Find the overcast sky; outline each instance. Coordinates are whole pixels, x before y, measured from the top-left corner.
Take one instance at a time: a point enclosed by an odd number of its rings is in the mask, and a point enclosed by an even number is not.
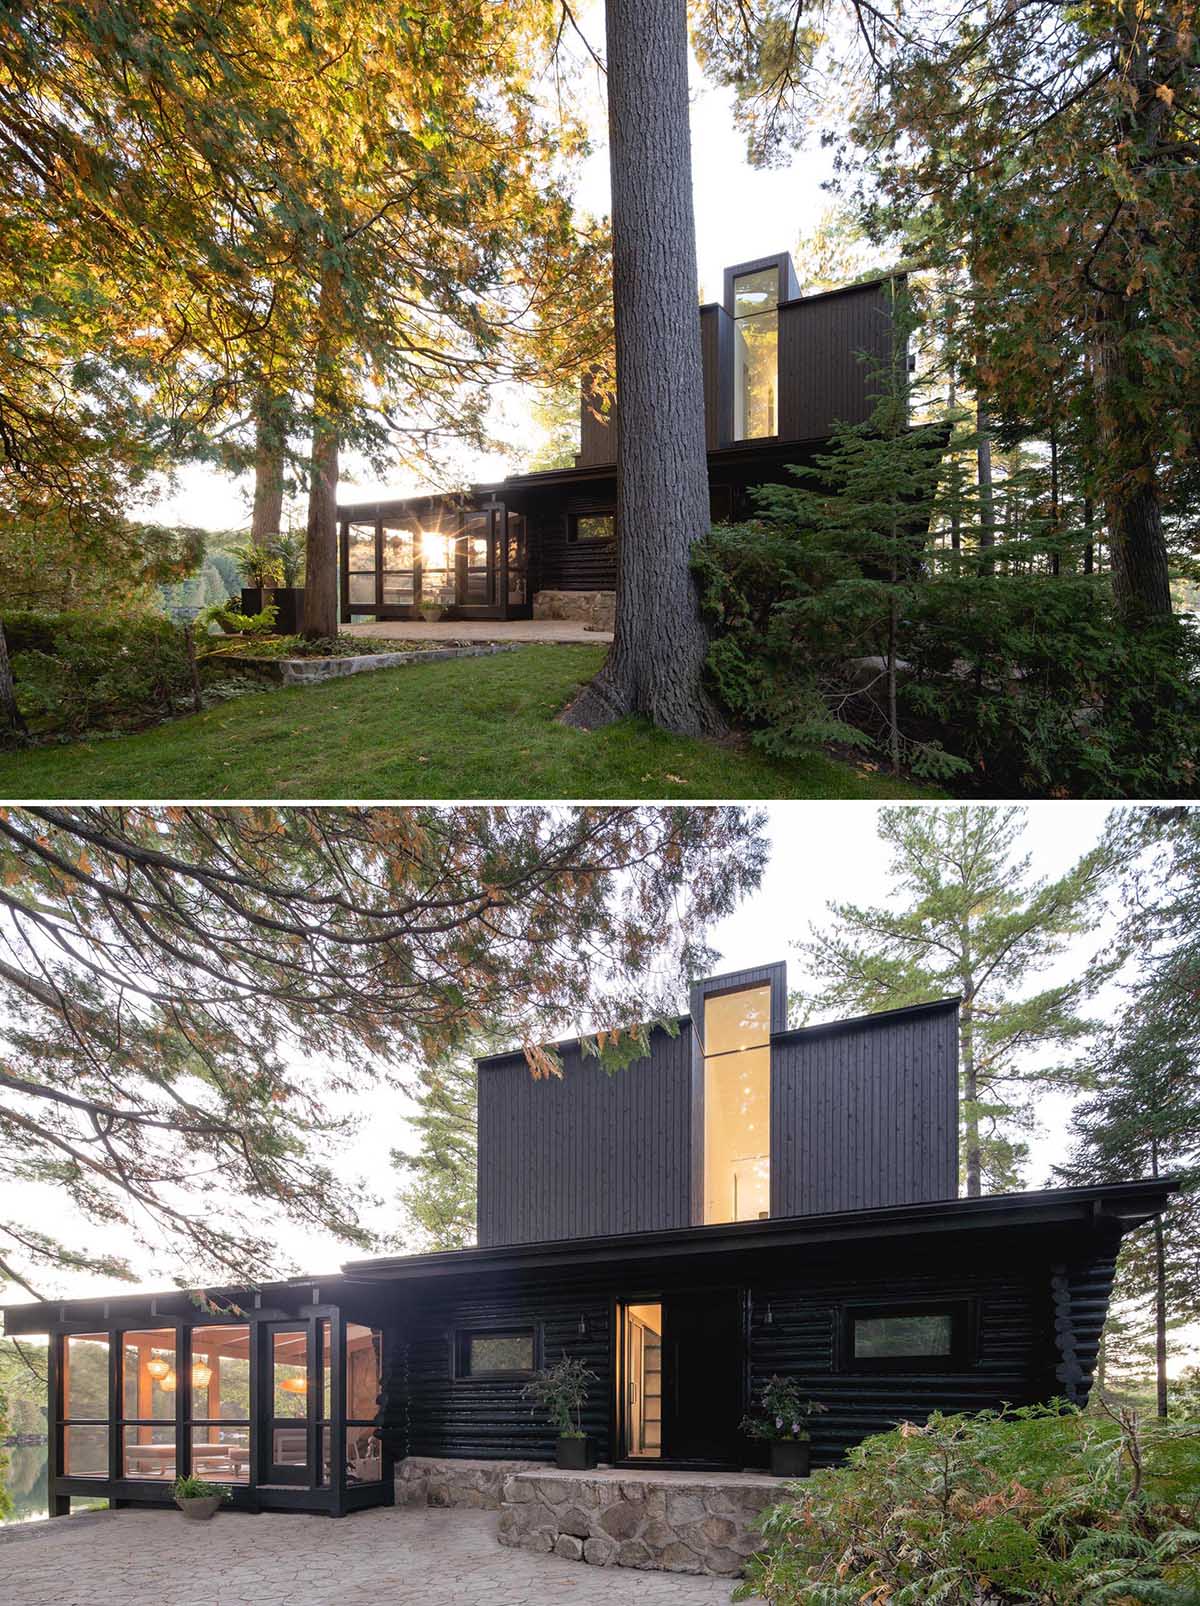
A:
[[[719,299],[724,268],[738,261],[791,249],[829,203],[819,187],[832,168],[826,152],[804,152],[788,167],[757,172],[745,161],[744,144],[733,124],[731,93],[705,85],[693,61],[691,112],[695,209],[700,287],[705,300]],[[236,479],[208,466],[194,465],[180,472],[177,490],[156,504],[154,516],[163,522],[192,525],[211,530],[235,530],[248,521],[251,476]],[[605,104],[595,68],[582,72],[576,88],[587,109],[587,120],[595,148],[582,170],[576,196],[580,212],[607,217],[610,196]],[[342,465],[341,495],[350,500],[370,500],[377,496],[411,494],[422,488],[418,481],[403,473],[376,478],[362,462],[350,456]],[[505,440],[530,442],[522,399],[509,394],[497,398],[496,430]],[[513,466],[502,450],[491,454],[464,454],[461,463],[464,479],[482,481],[501,477]],[[603,55],[603,7],[598,1],[575,8],[582,28]]]

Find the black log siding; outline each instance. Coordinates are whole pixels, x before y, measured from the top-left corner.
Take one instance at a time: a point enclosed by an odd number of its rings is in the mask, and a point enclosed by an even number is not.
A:
[[[957,1006],[928,1010],[889,1013],[845,1026],[804,1029],[774,1041],[772,1052],[771,1147],[771,1215],[790,1216],[949,1199],[957,1194]]]
[[[833,1465],[860,1439],[904,1421],[923,1422],[932,1411],[974,1411],[1045,1401],[1065,1391],[1057,1378],[1053,1257],[1069,1258],[1071,1286],[1082,1291],[1073,1344],[1084,1366],[1083,1398],[1096,1352],[1086,1336],[1095,1327],[1093,1296],[1104,1284],[1108,1247],[1063,1256],[1061,1246],[1039,1242],[1017,1250],[1011,1241],[966,1253],[894,1256],[885,1264],[870,1251],[834,1262],[819,1257],[801,1262],[785,1250],[745,1268],[743,1299],[748,1313],[744,1353],[713,1357],[713,1365],[737,1370],[750,1409],[756,1389],[773,1374],[795,1377],[806,1394],[829,1408],[814,1421],[814,1460]],[[555,1434],[522,1397],[520,1379],[457,1382],[452,1378],[451,1347],[457,1328],[539,1324],[546,1364],[566,1354],[583,1359],[597,1375],[584,1414],[585,1429],[596,1437],[600,1459],[611,1459],[614,1375],[612,1319],[616,1300],[699,1286],[698,1268],[663,1265],[657,1272],[644,1265],[625,1277],[614,1267],[491,1285],[410,1287],[397,1297],[408,1303],[407,1367],[392,1372],[383,1409],[383,1434],[394,1453],[488,1459],[553,1460]],[[971,1310],[972,1339],[965,1362],[943,1373],[854,1373],[840,1349],[846,1308],[864,1302],[914,1301],[964,1300]],[[736,1463],[758,1464],[762,1446],[738,1441]],[[728,1275],[713,1271],[711,1287],[727,1287]]]
[[[893,337],[891,280],[792,302],[779,309],[779,438],[805,440],[827,435],[834,420],[860,424],[870,416],[880,386],[874,372],[879,363],[892,359]],[[860,351],[869,354],[866,361],[856,360]]]
[[[689,1225],[690,1129],[690,1042],[686,1027],[675,1039],[661,1029],[651,1034],[651,1055],[612,1076],[574,1046],[563,1051],[563,1078],[534,1081],[522,1055],[481,1066],[478,1105],[479,1168],[478,1223],[480,1246],[500,1245],[682,1227]]]
[[[597,1438],[602,1459],[610,1459],[609,1431],[612,1384],[611,1299],[593,1283],[577,1289],[546,1284],[527,1290],[440,1294],[421,1300],[421,1309],[410,1322],[404,1397],[389,1396],[382,1425],[385,1440],[402,1454],[487,1459],[553,1460],[556,1432],[523,1393],[525,1382],[519,1379],[453,1379],[450,1359],[454,1333],[461,1328],[537,1326],[540,1330],[542,1361],[549,1367],[566,1354],[583,1361],[597,1374],[582,1415],[583,1428]],[[581,1316],[588,1331],[579,1332]]]
[[[981,1268],[911,1269],[901,1282],[894,1274],[851,1275],[805,1286],[763,1283],[752,1290],[750,1337],[751,1391],[776,1373],[796,1377],[804,1392],[830,1409],[814,1421],[814,1461],[832,1465],[860,1440],[904,1421],[923,1422],[931,1412],[972,1412],[1048,1400],[1057,1390],[1053,1375],[1052,1309],[1044,1268],[1025,1260]],[[863,1301],[966,1300],[972,1309],[973,1346],[963,1369],[943,1372],[856,1373],[840,1351],[844,1307]]]
[[[1100,1341],[1116,1271],[1116,1248],[1111,1255],[1095,1257],[1072,1265],[1058,1264],[1052,1268],[1051,1289],[1053,1303],[1056,1355],[1055,1375],[1061,1395],[1080,1406],[1086,1405],[1099,1354]]]
[[[541,509],[528,519],[530,551],[538,555],[532,590],[613,591],[616,584],[616,542],[589,540],[571,542],[568,538],[570,515],[615,511],[615,486],[609,495],[565,497],[552,506]]]

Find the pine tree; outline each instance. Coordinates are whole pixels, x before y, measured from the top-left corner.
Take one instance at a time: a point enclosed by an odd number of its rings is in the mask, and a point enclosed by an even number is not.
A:
[[[808,1007],[879,1011],[960,994],[961,1151],[967,1195],[1016,1189],[1028,1148],[1019,1134],[1032,1125],[1031,1099],[1038,1090],[1073,1085],[1077,1073],[1068,1054],[1092,1029],[1079,1009],[1112,967],[1098,961],[1078,968],[1071,980],[1031,993],[1026,986],[1088,928],[1093,904],[1108,874],[1106,847],[1094,847],[1057,880],[1031,877],[1029,857],[1017,851],[1026,816],[1023,808],[974,806],[939,809],[896,807],[880,811],[879,834],[892,848],[890,897],[883,908],[831,903],[832,928],[813,928],[812,940],[797,945],[820,982],[801,1002]],[[1034,1049],[1046,1055],[1035,1068],[1025,1058]]]
[[[1074,1183],[1175,1174],[1183,1185],[1168,1213],[1129,1237],[1119,1265],[1118,1298],[1142,1334],[1152,1333],[1158,1415],[1168,1413],[1167,1363],[1170,1331],[1183,1323],[1200,1320],[1200,990],[1200,812],[1181,808],[1116,811],[1107,834],[1112,852],[1135,866],[1125,885],[1129,909],[1123,932],[1136,970],[1127,1005],[1090,1068],[1088,1097],[1074,1111],[1075,1152],[1057,1174]]]
[[[428,1069],[417,1094],[418,1112],[409,1122],[420,1143],[416,1153],[393,1150],[393,1165],[411,1179],[397,1194],[405,1220],[399,1236],[405,1245],[421,1251],[464,1248],[476,1242],[477,1112],[477,1072],[474,1058],[464,1053],[445,1057]],[[496,1045],[488,1044],[477,1051],[486,1052]]]

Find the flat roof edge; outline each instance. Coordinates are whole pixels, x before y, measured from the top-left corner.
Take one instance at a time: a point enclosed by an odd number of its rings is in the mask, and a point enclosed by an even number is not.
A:
[[[826,1022],[809,1023],[772,1033],[770,1039],[772,1044],[810,1035],[822,1035],[900,1020],[910,1016],[958,1010],[962,1002],[960,994],[943,998]],[[494,1052],[477,1058],[476,1065],[481,1068],[509,1063],[524,1058],[524,1050],[517,1048]],[[581,1037],[571,1037],[545,1045],[557,1051],[565,1051],[579,1046]],[[674,1018],[681,1031],[692,1022],[690,1012]],[[741,972],[729,972],[735,976]]]
[[[1176,1177],[951,1199],[755,1221],[484,1247],[346,1262],[347,1276],[373,1272],[385,1278],[414,1279],[424,1276],[469,1275],[578,1260],[619,1259],[630,1251],[663,1253],[736,1252],[800,1240],[826,1241],[853,1236],[893,1236],[900,1230],[919,1232],[993,1225],[1019,1225],[1022,1219],[1057,1212],[1062,1219],[1082,1224],[1102,1217],[1104,1203],[1138,1205],[1143,1218],[1159,1213],[1182,1183]]]

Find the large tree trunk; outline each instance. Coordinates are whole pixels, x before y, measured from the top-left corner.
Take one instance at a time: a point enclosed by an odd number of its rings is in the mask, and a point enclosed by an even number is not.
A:
[[[619,544],[615,637],[607,662],[564,715],[566,722],[592,728],[634,711],[671,731],[694,735],[718,733],[723,722],[701,686],[707,639],[689,566],[691,544],[710,528],[688,110],[686,0],[610,0],[606,6],[617,388],[617,517]]]
[[[1169,616],[1171,612],[1167,550],[1162,525],[1154,455],[1131,414],[1128,397],[1138,383],[1137,375],[1129,370],[1128,346],[1138,337],[1136,327],[1129,327],[1130,315],[1121,297],[1104,296],[1092,371],[1096,389],[1098,432],[1106,464],[1105,507],[1114,598],[1119,611],[1130,620]]]
[[[251,529],[251,541],[259,546],[271,545],[280,533],[284,485],[284,443],[272,417],[271,398],[265,395],[260,398],[255,410],[255,482]]]
[[[306,549],[304,635],[310,639],[333,637],[338,633],[339,615],[337,573],[338,548],[336,511],[338,474],[337,381],[336,366],[340,344],[336,337],[340,307],[340,280],[336,269],[327,267],[322,276],[318,315],[319,323],[314,383],[314,401]]]

